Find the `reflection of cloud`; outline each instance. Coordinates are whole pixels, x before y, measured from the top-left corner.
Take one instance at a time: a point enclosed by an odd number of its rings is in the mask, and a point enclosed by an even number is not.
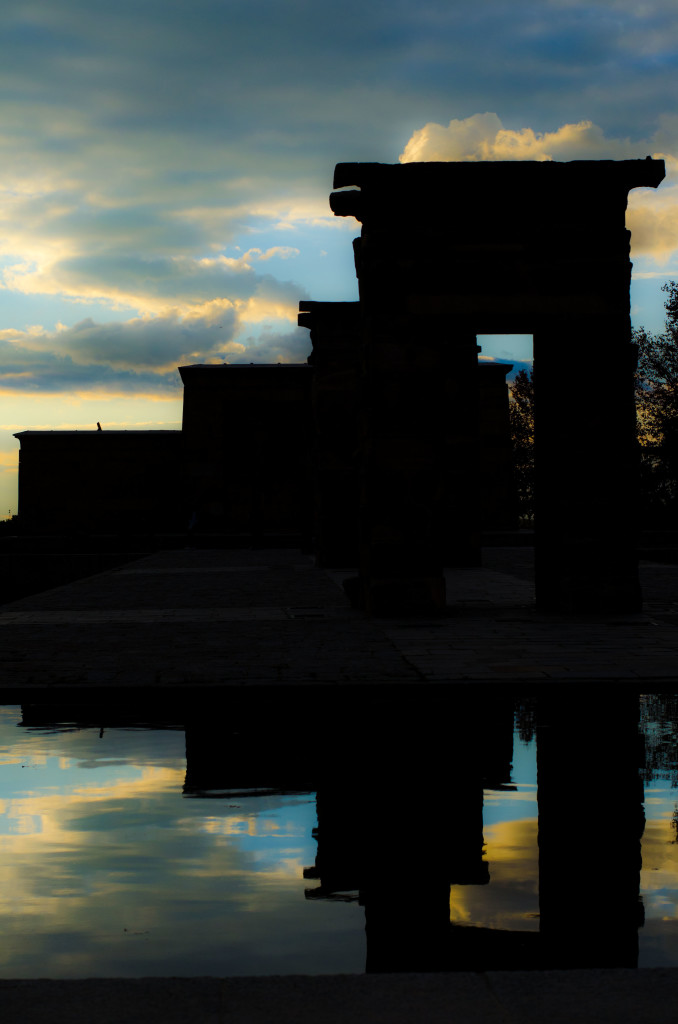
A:
[[[42,842],[51,844],[58,835],[62,844],[65,834],[69,833],[69,845],[75,846],[79,845],[77,822],[80,818],[86,819],[90,813],[90,805],[108,805],[112,801],[119,806],[121,801],[134,800],[149,793],[174,792],[181,789],[184,777],[183,769],[145,767],[138,778],[111,779],[104,787],[95,784],[69,787],[67,792],[46,793],[37,787],[4,802],[3,817],[8,822],[16,821],[35,822]],[[71,759],[61,759],[58,766],[60,773],[74,766]],[[37,776],[30,781],[38,782],[42,776]],[[18,831],[12,825],[8,831]]]
[[[536,793],[534,787],[524,786],[513,792],[498,792],[491,790],[484,791],[484,803],[486,806],[495,803],[505,803],[524,802],[536,803]]]
[[[490,928],[530,931],[538,930],[538,851],[536,809],[535,805],[535,817],[503,822],[483,827],[486,849],[484,859],[489,863],[490,885],[482,886],[452,886],[450,896],[450,916],[454,923]]]
[[[310,909],[304,898],[303,868],[315,856],[313,801],[307,796],[238,797],[238,805],[181,797],[185,775],[184,736],[181,731],[114,730],[66,729],[62,732],[16,729],[21,709],[0,708],[0,750],[12,752],[0,774],[0,912],[5,940],[0,955],[0,977],[57,977],[272,973],[276,966],[284,972],[359,971],[364,960],[364,923],[359,913],[343,921],[335,906]],[[341,937],[347,929],[356,939],[345,949]],[[21,764],[36,766],[34,771],[21,770]]]
[[[311,861],[315,845],[310,833],[308,797],[241,799],[250,809],[231,810],[224,804],[216,815],[213,801],[183,800],[184,765],[137,768],[100,763],[95,771],[83,773],[79,759],[61,756],[66,784],[7,799],[2,807],[13,827],[0,837],[0,909],[6,941],[0,960],[0,973],[5,976],[76,976],[104,974],[266,973],[277,955],[284,966],[290,959],[298,972],[315,963],[314,932],[331,934],[337,921],[336,907],[310,913],[303,897],[303,866]],[[44,742],[52,749],[59,744],[54,737],[17,736],[25,750]],[[77,744],[81,737],[69,734],[65,742]],[[322,967],[332,969],[320,949]],[[359,963],[348,961],[348,969],[359,969]],[[171,740],[181,748],[182,736]],[[363,922],[354,915],[359,932]]]
[[[672,827],[671,818],[647,820],[642,840],[642,865],[641,884],[647,915],[669,916],[678,919],[678,846],[675,829]]]
[[[644,916],[644,925],[639,932],[639,966],[674,966],[676,943],[678,939],[678,846],[675,829],[672,825],[672,814],[669,808],[674,801],[675,791],[666,790],[664,801],[653,800],[652,805],[662,802],[666,809],[662,817],[647,820],[642,839],[642,866],[640,879]]]

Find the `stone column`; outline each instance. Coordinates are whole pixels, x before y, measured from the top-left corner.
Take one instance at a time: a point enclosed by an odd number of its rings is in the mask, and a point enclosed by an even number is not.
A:
[[[313,348],[308,361],[313,370],[311,391],[312,419],[315,434],[312,453],[313,473],[313,549],[319,565],[341,567],[356,567],[359,560],[359,538],[360,476],[358,399],[360,356],[360,315],[358,302],[304,302],[299,305],[299,325],[310,329]]]
[[[536,594],[538,605],[546,611],[635,611],[641,608],[637,563],[637,455],[633,382],[635,350],[631,344],[629,233],[624,225],[628,191],[638,185],[658,185],[664,174],[663,161],[641,161],[577,162],[561,166],[562,191],[550,214],[551,237],[535,239],[533,255],[535,304],[536,310],[534,334],[536,547]],[[539,267],[539,250],[545,256]]]
[[[467,564],[477,562],[477,517],[475,475],[477,471],[477,349],[474,327],[460,320],[454,323],[445,307],[451,281],[445,271],[447,234],[435,209],[435,198],[407,176],[413,192],[402,192],[400,171],[409,169],[376,165],[338,165],[335,185],[356,184],[363,190],[332,194],[331,207],[339,215],[355,215],[364,225],[355,246],[362,328],[361,412],[362,416],[362,495],[360,580],[364,605],[371,614],[443,611],[445,604],[444,562]]]
[[[638,611],[641,606],[637,553],[637,459],[633,381],[635,351],[631,345],[629,319],[623,315],[577,323],[572,319],[535,335],[535,394],[536,594],[539,607],[547,611]],[[571,349],[580,354],[581,367],[557,354]]]

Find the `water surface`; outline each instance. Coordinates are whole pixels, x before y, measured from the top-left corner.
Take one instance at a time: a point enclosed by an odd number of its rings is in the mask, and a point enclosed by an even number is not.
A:
[[[582,935],[595,931],[619,962],[678,966],[678,873],[675,698],[642,697],[639,711],[647,755],[621,770],[620,748],[599,743],[605,756],[590,762],[580,716],[572,716],[568,755],[540,730],[528,704],[512,700],[486,729],[480,720],[435,724],[431,758],[407,736],[408,722],[388,726],[360,760],[348,737],[341,740],[349,755],[330,772],[315,760],[308,772],[313,788],[242,783],[242,773],[228,768],[229,737],[216,751],[214,733],[188,743],[182,728],[103,727],[68,724],[31,725],[30,708],[0,707],[0,974],[3,978],[358,973],[367,970],[452,969],[486,966],[540,966],[549,949],[549,927],[560,932],[560,888]],[[554,783],[543,751],[555,750],[562,773]],[[642,794],[629,787],[630,770],[644,783],[644,828]],[[415,749],[418,757],[395,759],[393,750]],[[542,748],[539,816],[537,742]],[[634,850],[634,828],[641,845],[642,871]],[[225,762],[225,779],[213,766]]]

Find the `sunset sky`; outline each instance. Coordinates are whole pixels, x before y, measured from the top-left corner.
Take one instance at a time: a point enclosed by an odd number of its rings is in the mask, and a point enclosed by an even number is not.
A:
[[[662,282],[678,276],[678,9],[674,0],[478,0],[398,0],[331,4],[318,0],[4,0],[0,55],[0,516],[16,510],[16,431],[26,429],[164,428],[180,426],[181,398],[177,364],[205,361],[300,361],[309,354],[308,332],[295,326],[299,299],[348,300],[357,298],[350,243],[359,225],[331,215],[327,202],[335,162],[443,159],[545,159],[665,157],[668,178],[659,189],[632,192],[628,225],[633,230],[633,320],[655,331],[662,324]],[[526,347],[502,340],[484,343],[484,354],[524,359]]]

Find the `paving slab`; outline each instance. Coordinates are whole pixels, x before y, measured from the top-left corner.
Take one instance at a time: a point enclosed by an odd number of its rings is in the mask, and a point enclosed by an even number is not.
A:
[[[5,1024],[134,1024],[356,1024],[411,1024],[414,1020],[434,1024],[573,1024],[636,1024],[644,1019],[657,1024],[674,1024],[678,991],[678,969],[612,970],[427,974],[385,974],[302,977],[99,979],[64,981],[38,980],[0,981],[0,1000]]]
[[[310,556],[287,549],[184,550],[161,552],[82,580],[0,606],[0,697],[8,703],[42,691],[73,693],[205,688],[323,688],[365,686],[420,689],[458,683],[561,683],[603,680],[667,686],[678,682],[678,566],[644,563],[641,570],[646,608],[638,615],[556,616],[537,613],[534,604],[529,552],[523,549],[488,549],[483,569],[447,570],[447,615],[372,619],[350,607],[340,584],[347,574],[318,569]]]

